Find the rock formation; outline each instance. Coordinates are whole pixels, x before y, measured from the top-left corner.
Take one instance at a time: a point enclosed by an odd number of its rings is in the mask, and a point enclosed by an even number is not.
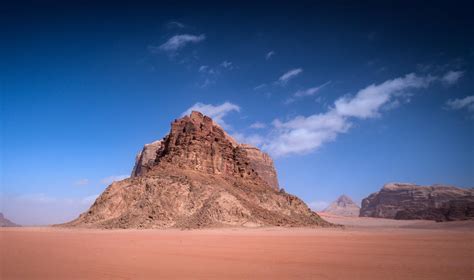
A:
[[[326,213],[339,216],[358,217],[360,212],[360,208],[357,204],[353,202],[351,198],[345,195],[341,195],[338,199],[330,204],[327,208],[322,211]]]
[[[12,222],[6,218],[4,216],[1,212],[0,215],[0,227],[18,227],[20,226]]]
[[[165,228],[169,227],[190,228],[225,226],[327,226],[331,225],[309,209],[303,201],[296,197],[279,190],[277,176],[270,157],[256,148],[248,145],[238,143],[210,118],[198,112],[193,113],[173,122],[169,134],[161,140],[146,145],[138,155],[130,178],[112,183],[98,198],[88,211],[75,220],[64,225],[71,226],[111,228]]]
[[[412,184],[395,183],[391,183],[385,185],[380,191],[372,194],[363,200],[360,212],[360,217],[375,217],[397,219],[423,219],[441,221],[448,221],[474,219],[474,188],[465,189],[449,186],[438,185],[430,186],[420,186]]]

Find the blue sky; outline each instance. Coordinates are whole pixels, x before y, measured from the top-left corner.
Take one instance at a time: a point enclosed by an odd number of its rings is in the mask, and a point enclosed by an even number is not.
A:
[[[209,2],[197,4],[130,4],[100,5],[89,2],[64,3],[47,1],[20,6],[5,6],[6,15],[0,19],[5,40],[2,44],[0,75],[1,79],[1,211],[17,223],[40,224],[62,222],[75,217],[86,209],[111,181],[130,175],[136,154],[144,144],[161,138],[168,132],[170,122],[192,108],[197,108],[215,118],[237,139],[257,145],[274,157],[281,186],[318,209],[344,193],[359,201],[388,182],[398,181],[429,185],[439,183],[467,187],[474,186],[473,140],[474,122],[474,25],[468,1],[434,2],[428,6],[422,2],[347,4],[333,5],[307,2],[226,4]]]

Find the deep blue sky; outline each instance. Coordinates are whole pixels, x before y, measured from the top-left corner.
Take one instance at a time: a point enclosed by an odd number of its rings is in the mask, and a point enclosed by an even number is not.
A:
[[[392,3],[383,0],[364,4],[326,4],[292,1],[285,4],[266,2],[226,5],[219,2],[172,4],[139,2],[104,4],[82,1],[71,3],[37,1],[13,5],[3,4],[0,20],[2,40],[0,56],[1,102],[1,183],[2,211],[14,221],[27,224],[61,222],[76,216],[88,206],[110,181],[130,174],[136,154],[144,144],[161,138],[168,132],[170,122],[197,103],[222,121],[231,135],[259,146],[274,156],[281,186],[318,209],[344,193],[359,201],[388,182],[397,181],[425,184],[443,183],[464,187],[474,187],[474,71],[474,24],[471,1],[416,2]]]

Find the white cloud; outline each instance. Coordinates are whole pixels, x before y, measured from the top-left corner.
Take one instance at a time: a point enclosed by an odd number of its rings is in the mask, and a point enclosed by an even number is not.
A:
[[[125,179],[129,177],[129,175],[112,175],[114,176],[109,176],[105,178],[101,179],[101,183],[104,184],[108,185],[111,184],[116,181],[120,181]]]
[[[363,89],[359,90],[355,96],[346,96],[336,100],[333,107],[330,107],[325,113],[314,114],[307,117],[299,116],[285,122],[276,119],[273,123],[274,129],[271,136],[265,138],[270,140],[262,144],[263,149],[275,156],[283,156],[291,154],[303,154],[314,151],[319,148],[325,143],[335,140],[339,134],[347,132],[351,126],[351,118],[365,119],[379,116],[381,109],[385,106],[393,106],[399,98],[406,98],[408,91],[427,87],[436,78],[431,76],[421,77],[411,74],[406,75],[406,76],[386,81],[380,84],[373,84]]]
[[[474,111],[474,95],[470,95],[472,96],[467,96],[463,98],[459,99],[451,99],[446,102],[446,106],[450,109],[455,110],[459,110],[465,108],[466,108],[470,111]]]
[[[222,67],[226,69],[231,70],[233,69],[233,66],[232,62],[230,62],[226,60],[227,61],[223,61],[221,64]]]
[[[267,54],[266,52],[265,59],[267,60],[272,59],[270,58],[276,54],[273,50],[271,52],[270,50]]]
[[[261,122],[254,122],[256,123],[252,123],[250,126],[250,128],[257,129],[262,129],[266,127],[266,124]]]
[[[311,96],[317,93],[322,89],[331,83],[331,81],[329,81],[325,83],[315,87],[309,88],[304,90],[300,90],[295,93],[294,96],[297,97]]]
[[[205,115],[210,117],[224,128],[230,127],[224,122],[223,118],[229,113],[235,111],[240,113],[240,108],[239,106],[229,102],[224,102],[223,104],[217,105],[198,103],[195,104],[182,113],[182,116],[191,114],[192,111],[198,111]]]
[[[205,65],[201,65],[203,66],[200,66],[198,71],[202,73],[207,72],[207,71],[209,68],[209,66]]]
[[[309,202],[308,205],[313,211],[321,211],[328,207],[330,204],[329,202],[325,201],[312,201],[314,202]]]
[[[287,84],[288,82],[289,81],[297,76],[303,72],[303,69],[301,68],[295,68],[297,69],[292,69],[288,71],[281,76],[280,77],[277,82],[278,84],[283,85]]]
[[[282,122],[277,119],[273,123],[275,129],[273,137],[268,137],[271,141],[263,145],[263,149],[275,156],[282,156],[290,154],[302,154],[310,152],[318,148],[326,142],[334,140],[338,134],[346,132],[349,129],[350,125],[345,118],[337,114],[334,110],[321,114],[315,114],[308,117],[299,116],[287,122]]]
[[[335,106],[334,110],[340,115],[345,117],[368,118],[377,116],[381,107],[391,101],[394,97],[406,94],[406,91],[412,89],[426,88],[435,78],[430,76],[424,77],[420,77],[412,73],[406,76],[386,81],[380,85],[373,84],[357,92],[357,93],[354,97],[348,96],[340,98],[335,101]]]
[[[458,82],[460,78],[464,75],[464,72],[462,71],[449,71],[441,78],[442,82],[446,84],[447,85],[452,85]]]
[[[86,178],[80,179],[73,183],[76,185],[77,185],[81,186],[89,184],[89,179]]]
[[[206,38],[204,34],[198,35],[183,34],[179,35],[176,35],[170,38],[168,41],[161,45],[159,47],[160,50],[173,52],[184,47],[188,44],[193,43],[198,43],[202,41]]]

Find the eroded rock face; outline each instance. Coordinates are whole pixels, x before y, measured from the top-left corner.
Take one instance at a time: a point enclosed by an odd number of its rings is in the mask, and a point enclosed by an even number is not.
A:
[[[153,166],[157,165],[161,162],[169,162],[181,168],[186,168],[208,173],[209,174],[221,174],[233,176],[248,177],[254,178],[259,177],[267,183],[271,188],[279,189],[277,176],[272,160],[269,155],[261,151],[257,148],[247,144],[239,144],[209,117],[205,116],[198,112],[192,112],[190,116],[186,116],[172,123],[170,133],[162,140],[145,145],[141,153],[137,157],[136,163],[132,173],[132,177],[146,174]]]
[[[3,214],[1,212],[0,215],[0,227],[16,227],[20,226],[10,221],[9,219],[5,218]]]
[[[253,146],[246,144],[241,144],[237,147],[246,151],[247,156],[249,159],[251,168],[255,170],[262,179],[271,187],[277,190],[279,189],[279,185],[278,181],[277,174],[274,167],[273,161],[269,155],[261,151],[257,148]]]
[[[278,190],[278,182],[271,158],[266,154],[251,146],[238,143],[208,117],[194,111],[190,116],[186,116],[173,122],[170,133],[162,140],[146,145],[138,156],[131,178],[113,183],[103,192],[87,212],[65,226],[73,226],[111,228],[165,228],[169,227],[192,228],[222,226],[330,226],[315,213],[299,198]]]
[[[375,217],[397,219],[422,219],[442,221],[448,221],[474,219],[474,188],[465,189],[449,186],[438,185],[432,186],[420,186],[412,184],[395,183],[391,183],[385,185],[380,191],[372,194],[363,200],[360,215],[364,217]]]
[[[330,204],[327,208],[322,211],[326,213],[339,216],[358,217],[360,213],[360,207],[349,197],[345,195],[341,195],[338,199]]]

